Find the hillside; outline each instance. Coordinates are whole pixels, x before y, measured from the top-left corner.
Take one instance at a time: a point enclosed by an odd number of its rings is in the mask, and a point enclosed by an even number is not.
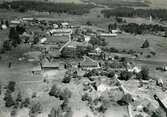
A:
[[[103,4],[101,3],[106,4],[114,4],[112,5],[119,4],[129,4],[129,2],[133,3],[131,4],[136,6],[140,5],[139,6],[144,4],[148,5],[148,3],[151,7],[156,8],[167,8],[167,4],[166,0],[33,0],[34,1],[44,1],[55,2],[72,3],[70,2],[77,3],[82,3],[90,1],[94,1],[92,2]],[[0,2],[9,1],[17,1],[15,0],[0,0]],[[24,1],[28,1],[26,0],[21,0]],[[28,0],[31,1],[32,1],[32,0]],[[152,4],[149,4],[150,3]]]

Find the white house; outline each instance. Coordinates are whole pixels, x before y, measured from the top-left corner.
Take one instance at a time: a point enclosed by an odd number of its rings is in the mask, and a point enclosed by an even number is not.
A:
[[[115,33],[114,33],[100,33],[99,35],[103,37],[115,37],[119,35]]]

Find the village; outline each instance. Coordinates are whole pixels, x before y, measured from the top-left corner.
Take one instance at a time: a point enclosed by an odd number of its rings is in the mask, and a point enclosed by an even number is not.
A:
[[[130,35],[118,28],[111,28],[110,31],[91,24],[88,20],[85,25],[79,25],[64,19],[64,21],[50,19],[46,19],[30,17],[23,17],[21,18],[1,21],[1,32],[8,30],[9,39],[4,41],[2,44],[0,63],[3,67],[3,70],[0,70],[0,75],[3,79],[0,79],[0,117],[166,117],[167,109],[167,83],[166,81],[167,61],[158,61],[157,53],[152,49],[148,49],[152,43],[147,39],[140,41],[137,40],[133,47],[135,49],[125,49],[127,45],[124,44],[133,42],[128,37],[129,41],[125,42],[124,38]],[[117,43],[118,40],[124,43],[122,46]],[[120,48],[116,48],[118,45]]]

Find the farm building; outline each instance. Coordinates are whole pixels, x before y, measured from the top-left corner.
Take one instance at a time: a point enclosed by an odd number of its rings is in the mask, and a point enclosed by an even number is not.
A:
[[[91,57],[84,56],[84,60],[80,63],[80,67],[85,70],[89,70],[96,69],[100,68],[99,63],[96,61],[90,58]]]
[[[63,57],[68,57],[66,58],[70,57],[68,58],[73,58],[77,56],[77,54],[84,54],[85,51],[90,47],[91,47],[91,44],[86,43],[84,42],[80,42],[74,41],[72,42],[65,47],[62,51],[61,53]]]
[[[53,29],[47,32],[47,33],[51,35],[58,36],[62,36],[67,35],[67,36],[72,34],[73,30],[72,32],[72,29]]]
[[[104,37],[114,37],[118,36],[118,34],[114,33],[100,33],[99,36]]]
[[[43,62],[39,63],[41,64],[41,69],[44,70],[54,70],[59,69],[59,64],[55,62],[49,62],[49,60],[45,59],[41,61]]]

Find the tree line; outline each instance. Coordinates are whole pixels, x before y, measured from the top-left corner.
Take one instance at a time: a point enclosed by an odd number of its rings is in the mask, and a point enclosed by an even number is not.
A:
[[[137,9],[125,7],[119,7],[115,8],[111,10],[102,10],[102,12],[104,15],[104,16],[108,18],[112,16],[123,17],[141,17],[146,18],[152,16],[152,18],[155,18],[163,20],[167,19],[167,9]]]
[[[113,31],[112,30],[117,28],[118,27],[123,31],[127,32],[128,33],[137,34],[141,34],[152,33],[165,32],[167,31],[167,27],[162,26],[157,24],[156,25],[150,24],[143,24],[129,23],[125,24],[125,23],[119,26],[115,23],[113,24],[109,24],[108,27],[109,32]]]
[[[159,25],[155,25],[149,24],[150,25],[145,24],[141,24],[129,23],[130,24],[125,24],[120,27],[121,29],[122,30],[128,33],[137,34],[153,33],[163,32],[167,30],[167,27],[164,27]]]
[[[0,8],[11,9],[13,9],[20,12],[25,12],[29,10],[33,10],[41,12],[52,12],[63,13],[67,13],[77,15],[81,15],[85,13],[89,13],[89,10],[94,7],[94,5],[88,4],[83,4],[67,3],[54,3],[48,2],[26,1],[13,1],[11,2],[5,2],[0,5]]]

